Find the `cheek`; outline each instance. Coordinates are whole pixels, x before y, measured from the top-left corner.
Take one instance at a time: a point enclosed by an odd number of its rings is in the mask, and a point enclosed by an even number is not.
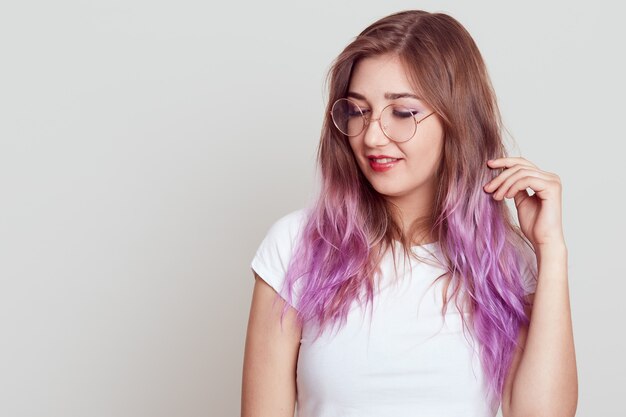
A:
[[[425,155],[427,155],[429,160],[439,160],[442,152],[444,139],[444,133],[441,125],[435,125],[430,128],[424,135],[425,139],[422,143],[423,147],[423,151]]]
[[[410,170],[421,177],[432,175],[436,170],[440,162],[442,154],[443,137],[435,135],[415,145],[418,145],[405,152],[410,152],[409,163]]]
[[[350,140],[349,143],[351,149],[356,159],[360,164],[361,160],[360,156],[363,152],[361,147],[360,142],[359,142],[355,140]]]
[[[348,139],[349,145],[353,152],[358,152],[359,145],[359,141],[357,141],[355,137],[353,137]]]

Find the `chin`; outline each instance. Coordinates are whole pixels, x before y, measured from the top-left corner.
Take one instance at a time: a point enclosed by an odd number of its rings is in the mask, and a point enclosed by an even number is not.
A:
[[[392,197],[397,197],[401,196],[405,194],[405,190],[399,189],[396,187],[382,186],[380,185],[372,184],[374,189],[380,194],[385,196]]]

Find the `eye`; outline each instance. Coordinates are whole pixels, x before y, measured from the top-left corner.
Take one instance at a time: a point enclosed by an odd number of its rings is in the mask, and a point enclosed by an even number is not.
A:
[[[409,118],[414,117],[417,113],[418,115],[419,111],[414,109],[412,109],[405,107],[395,106],[393,107],[392,108],[392,113],[394,117],[399,118]]]
[[[357,107],[353,106],[349,106],[347,110],[347,116],[350,117],[360,117],[361,115],[362,110],[361,110]]]
[[[361,109],[362,113],[365,117],[369,117],[369,116],[371,112],[371,110],[367,109]]]
[[[360,117],[363,110],[358,105],[351,103],[346,103],[344,109],[346,117],[350,118],[355,117]]]

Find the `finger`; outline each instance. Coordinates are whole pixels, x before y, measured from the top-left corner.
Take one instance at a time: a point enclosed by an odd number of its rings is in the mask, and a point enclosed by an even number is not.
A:
[[[492,192],[500,188],[501,184],[502,184],[509,178],[518,172],[522,169],[532,169],[526,165],[518,164],[508,168],[507,168],[490,181],[483,187],[486,192]]]
[[[515,193],[514,198],[514,202],[516,207],[520,207],[520,206],[524,200],[531,197],[531,194],[527,191],[528,187],[526,187],[521,190]]]
[[[518,191],[526,189],[532,183],[536,185],[539,184],[533,179],[538,179],[542,180],[544,184],[540,185],[540,189],[544,189],[546,183],[550,180],[549,176],[542,172],[527,168],[520,168],[506,179],[497,189],[493,195],[493,199],[500,200],[504,198],[512,198]],[[535,193],[540,191],[531,187]]]
[[[496,168],[506,168],[511,167],[517,164],[520,164],[537,168],[537,166],[523,157],[503,157],[499,158],[493,159],[487,162],[489,167]]]
[[[530,197],[530,194],[526,191],[529,187],[540,200],[547,200],[547,192],[554,183],[553,179],[547,178],[530,176],[520,179],[511,189],[514,194],[515,207],[519,207],[525,199]]]

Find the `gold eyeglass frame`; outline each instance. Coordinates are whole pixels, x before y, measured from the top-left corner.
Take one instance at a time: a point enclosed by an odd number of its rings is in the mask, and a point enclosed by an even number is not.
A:
[[[347,98],[338,98],[333,104],[330,110],[330,115],[334,125],[340,132],[346,136],[351,137],[358,136],[366,130],[372,120],[378,121],[380,127],[384,135],[390,140],[397,143],[403,143],[412,139],[417,132],[418,124],[436,112],[433,111],[419,120],[413,114],[413,119],[415,122],[414,131],[408,139],[404,140],[397,140],[393,138],[386,132],[385,127],[381,122],[381,118],[383,114],[387,109],[396,103],[392,103],[384,107],[381,111],[380,116],[376,119],[369,118],[364,115],[360,106],[354,101]],[[362,130],[358,133],[353,135],[349,135],[343,132],[342,130],[337,124],[333,115],[334,107],[343,100],[348,101],[358,109],[364,121]]]

